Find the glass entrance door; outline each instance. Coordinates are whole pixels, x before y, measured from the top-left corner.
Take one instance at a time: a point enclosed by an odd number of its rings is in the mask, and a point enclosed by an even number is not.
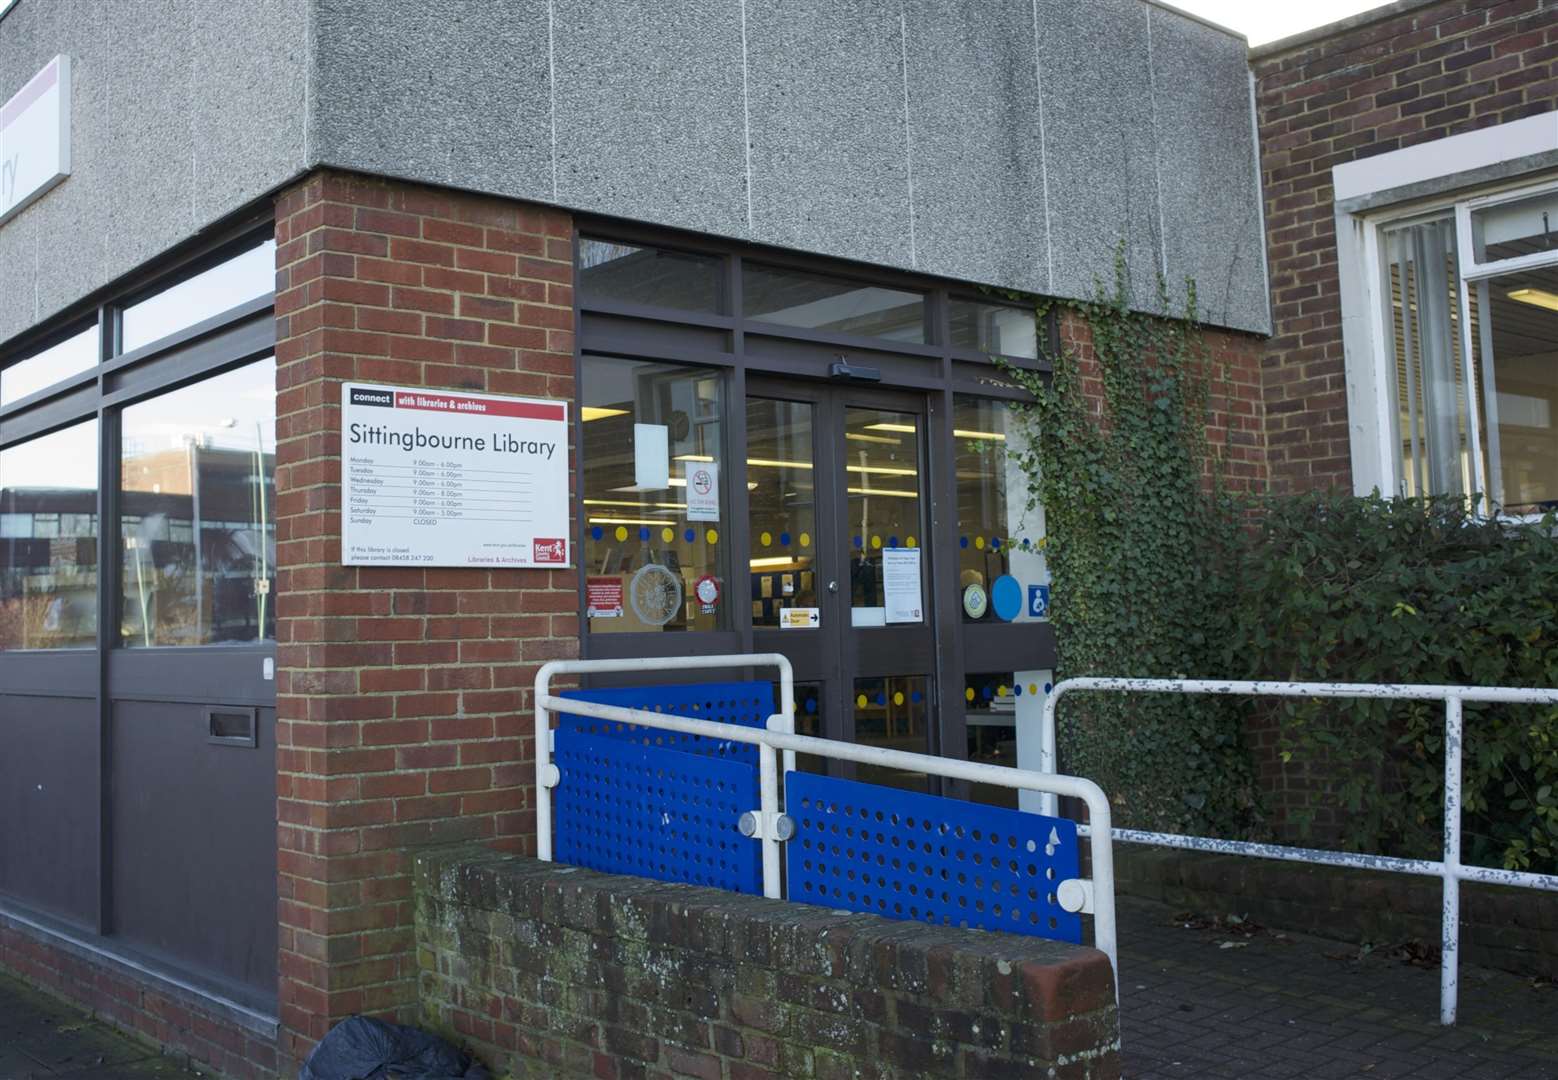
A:
[[[920,395],[865,389],[770,384],[750,380],[746,422],[752,621],[755,650],[784,652],[795,665],[798,685],[798,730],[842,740],[922,752],[933,751],[935,661],[930,556],[925,540],[929,520],[925,399]],[[925,776],[861,767],[854,772],[861,779],[924,790]]]

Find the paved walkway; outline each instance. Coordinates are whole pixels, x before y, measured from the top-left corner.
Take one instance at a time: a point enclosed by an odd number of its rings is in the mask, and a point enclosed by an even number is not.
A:
[[[1438,962],[1405,949],[1360,950],[1354,946],[1181,913],[1149,902],[1120,898],[1124,1066],[1129,1080],[1171,1078],[1236,1078],[1242,1080],[1336,1077],[1558,1080],[1558,987],[1506,974],[1462,968],[1460,1026],[1438,1026]],[[200,1075],[8,977],[0,974],[0,1080],[50,1080],[57,1077],[99,1080],[189,1080]]]
[[[1461,966],[1459,1025],[1448,1029],[1438,1025],[1439,972],[1437,958],[1410,948],[1384,948],[1366,952],[1356,946],[1200,917],[1185,918],[1168,907],[1121,897],[1120,910],[1124,1074],[1129,1078],[1330,1078],[1334,1077],[1558,1080],[1558,986],[1507,974]]]
[[[52,1080],[63,1077],[86,1080],[186,1080],[201,1075],[71,1008],[4,974],[0,974],[0,1080]]]

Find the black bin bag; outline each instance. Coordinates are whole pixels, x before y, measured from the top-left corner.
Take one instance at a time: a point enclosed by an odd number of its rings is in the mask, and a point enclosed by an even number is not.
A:
[[[312,1051],[300,1070],[299,1080],[491,1080],[488,1071],[468,1055],[443,1039],[411,1027],[397,1025],[366,1017],[353,1017],[335,1026]]]

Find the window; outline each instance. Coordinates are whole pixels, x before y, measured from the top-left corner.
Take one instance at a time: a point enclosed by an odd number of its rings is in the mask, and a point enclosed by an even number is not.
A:
[[[958,395],[954,397],[955,478],[957,495],[959,588],[964,622],[1015,622],[1029,600],[1021,584],[1048,585],[1042,566],[1043,514],[1036,508],[1029,509],[1027,484],[1017,454],[1023,434],[1013,406],[1003,401]],[[996,581],[1014,576],[1020,603],[1014,611],[1009,584],[997,590]]]
[[[275,362],[268,358],[128,407],[123,412],[121,466],[122,602],[121,643],[128,647],[245,643],[273,639],[275,614],[271,595],[274,571]]]
[[[925,297],[918,293],[877,286],[871,286],[811,273],[746,264],[742,265],[743,313],[747,318],[792,327],[915,343],[925,343]]]
[[[11,365],[0,372],[0,406],[6,406],[53,385],[71,376],[90,369],[98,363],[99,337],[97,327],[93,325],[40,352]]]
[[[640,305],[714,314],[722,311],[720,280],[723,261],[713,257],[684,254],[663,249],[582,238],[579,242],[578,269],[580,290],[596,298]]]
[[[951,345],[986,353],[1031,360],[1038,358],[1037,317],[1030,309],[953,298],[947,303]]]
[[[1383,225],[1379,237],[1383,395],[1386,405],[1388,483],[1382,485],[1407,496],[1448,495],[1476,496],[1493,510],[1526,515],[1558,508],[1558,351],[1558,189],[1554,190],[1471,199],[1417,220]]]
[[[815,568],[816,548],[816,494],[813,455],[813,405],[806,403],[750,398],[747,404],[749,519],[752,626],[779,628],[783,609],[819,607]]]
[[[259,245],[125,308],[122,315],[122,352],[130,352],[275,289],[275,240],[267,240]]]
[[[724,378],[718,372],[672,365],[587,357],[582,362],[583,551],[586,571],[586,619],[591,634],[649,631],[721,630],[730,628],[730,595],[722,508],[728,506],[728,483],[739,482],[743,471],[724,469]]]
[[[89,420],[0,451],[0,649],[92,648],[96,645],[98,560],[97,555],[97,422]]]

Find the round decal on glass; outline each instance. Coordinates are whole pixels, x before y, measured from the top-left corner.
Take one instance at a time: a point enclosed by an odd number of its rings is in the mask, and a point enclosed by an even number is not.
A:
[[[983,586],[977,583],[967,585],[963,593],[962,602],[965,613],[972,619],[982,618],[986,612],[988,604],[987,594]]]
[[[991,591],[991,605],[997,618],[1005,622],[1013,622],[1023,611],[1023,592],[1020,583],[1012,575],[1002,575],[994,581]]]
[[[713,575],[704,575],[695,582],[694,589],[695,595],[705,614],[713,612],[720,596],[720,585]]]
[[[657,626],[664,625],[673,619],[680,610],[683,596],[681,578],[659,563],[648,563],[635,572],[629,584],[630,603],[635,615],[645,624]]]

